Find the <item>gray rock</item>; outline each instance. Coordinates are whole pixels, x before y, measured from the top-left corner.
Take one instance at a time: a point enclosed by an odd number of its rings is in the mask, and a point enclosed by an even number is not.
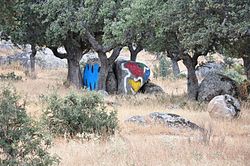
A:
[[[106,97],[109,95],[107,91],[101,90],[96,91],[103,96]]]
[[[40,67],[41,68],[49,69],[62,68],[67,67],[67,62],[65,59],[63,60],[54,56],[51,50],[47,48],[43,48],[39,50],[38,50],[35,59],[36,57],[36,65]],[[5,64],[9,64],[17,62],[19,63],[26,68],[29,68],[30,66],[30,59],[31,49],[30,45],[26,45],[28,46],[22,47],[23,52],[19,53],[14,54],[16,55],[11,55],[3,57],[0,57],[0,63],[1,65]],[[3,43],[0,48],[4,48],[10,51],[10,52],[16,49],[13,44],[5,43]]]
[[[159,86],[151,82],[147,82],[140,88],[139,92],[146,94],[163,94],[165,93],[163,89]]]
[[[44,49],[39,50],[36,55],[36,65],[37,65],[42,68],[46,69],[50,69],[65,68],[67,67],[67,60],[65,59],[61,59],[55,56],[51,50],[47,48],[42,48]],[[61,48],[57,50],[60,52],[64,52],[64,50],[65,49]],[[31,52],[28,52],[28,57],[30,53]]]
[[[107,78],[106,84],[107,92],[110,94],[114,94],[116,93],[118,89],[117,85],[117,81],[113,68],[110,68]]]
[[[30,60],[26,53],[17,53],[16,55],[12,55],[8,56],[0,57],[0,65],[6,65],[14,63],[18,62],[16,63],[18,63],[26,68],[28,68],[30,63]]]
[[[178,115],[170,113],[153,112],[155,113],[150,113],[150,118],[151,118],[156,122],[164,123],[165,124],[170,127],[175,127],[180,128],[180,127],[184,128],[188,128],[196,130],[204,131],[205,130],[194,123]]]
[[[240,105],[239,101],[235,98],[227,94],[223,95],[220,95],[215,97],[210,101],[208,105],[207,110],[209,113],[210,117],[214,118],[218,118],[231,119],[238,117],[240,112]]]
[[[214,73],[206,76],[199,86],[198,95],[198,101],[209,101],[216,96],[225,94],[229,94],[235,97],[239,96],[238,95],[237,83],[235,81],[228,77],[221,74],[218,74]]]
[[[146,122],[145,117],[137,115],[138,116],[133,116],[129,118],[126,120],[124,121],[127,122],[141,124],[145,124]]]
[[[224,67],[223,63],[209,62],[206,63],[201,64],[197,67],[196,68],[196,74],[200,81],[201,80],[203,79],[210,74],[222,72],[220,71],[223,71]]]

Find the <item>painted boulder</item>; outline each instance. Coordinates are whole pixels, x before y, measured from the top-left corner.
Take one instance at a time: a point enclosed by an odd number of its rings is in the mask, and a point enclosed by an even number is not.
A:
[[[149,78],[150,74],[150,69],[145,64],[137,62],[129,61],[121,60],[123,61],[117,61],[116,64],[117,79],[118,85],[118,93],[121,94],[133,94],[137,93],[142,86],[146,83]]]
[[[85,87],[89,90],[97,90],[98,86],[98,82],[100,69],[100,64],[97,58],[96,60],[94,59],[92,59],[88,61],[84,68],[83,75],[83,83],[84,87]]]

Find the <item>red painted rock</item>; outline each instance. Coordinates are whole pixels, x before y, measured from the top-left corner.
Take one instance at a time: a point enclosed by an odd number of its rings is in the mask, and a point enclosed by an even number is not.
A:
[[[137,93],[142,86],[146,83],[150,75],[150,70],[145,64],[137,62],[129,61],[121,60],[123,61],[117,61],[116,64],[116,70],[118,85],[118,93],[123,94],[133,94]]]

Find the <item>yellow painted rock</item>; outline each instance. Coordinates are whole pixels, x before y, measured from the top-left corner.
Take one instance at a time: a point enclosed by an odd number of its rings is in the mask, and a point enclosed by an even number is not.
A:
[[[141,81],[135,81],[131,79],[128,80],[128,81],[134,91],[137,92],[141,87]]]

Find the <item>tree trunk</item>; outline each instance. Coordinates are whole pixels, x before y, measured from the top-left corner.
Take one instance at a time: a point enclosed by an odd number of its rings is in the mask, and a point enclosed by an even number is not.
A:
[[[129,45],[128,43],[128,47],[130,52],[130,60],[132,61],[136,61],[138,53],[144,49],[138,44],[134,50],[134,47],[132,43],[130,43]]]
[[[130,51],[130,60],[132,61],[136,61],[138,53],[134,52],[133,50],[131,53]]]
[[[36,46],[32,44],[31,47],[31,51],[32,51],[30,55],[30,64],[31,70],[30,75],[32,79],[35,79],[36,78],[35,67],[35,56],[37,51],[35,47]]]
[[[109,68],[108,59],[105,52],[98,52],[98,56],[100,60],[101,64],[99,75],[98,82],[98,90],[102,90],[106,91],[106,82],[108,74]]]
[[[171,59],[172,63],[172,67],[173,73],[175,78],[177,78],[180,73],[179,64],[178,66],[178,61],[174,59]]]
[[[188,95],[189,99],[194,100],[196,100],[198,95],[198,90],[199,86],[198,84],[198,80],[195,73],[195,67],[197,62],[194,62],[194,58],[193,60],[188,54],[183,60],[183,62],[187,69],[187,87]]]
[[[68,69],[67,82],[71,85],[75,86],[77,88],[81,88],[83,86],[82,75],[80,70],[80,66],[79,63],[83,55],[82,54],[82,50],[79,48],[70,44],[66,46],[65,47],[65,48],[67,52],[68,56],[67,55]]]
[[[250,80],[250,56],[247,56],[242,58],[243,60],[244,69],[248,80]]]

